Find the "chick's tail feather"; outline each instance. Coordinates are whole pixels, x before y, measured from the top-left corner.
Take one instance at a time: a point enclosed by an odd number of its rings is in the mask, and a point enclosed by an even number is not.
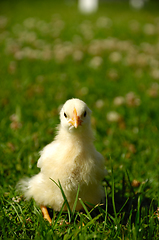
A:
[[[29,187],[30,180],[31,179],[27,177],[23,179],[22,179],[17,183],[16,188],[17,192],[23,194],[26,200],[29,200],[32,196],[29,195],[29,191],[30,185]]]

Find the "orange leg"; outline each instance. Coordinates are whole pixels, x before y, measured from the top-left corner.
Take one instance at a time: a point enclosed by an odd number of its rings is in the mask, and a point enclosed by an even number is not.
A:
[[[48,221],[51,225],[52,221],[48,212],[47,208],[44,206],[42,205],[40,206],[44,219],[48,220]]]

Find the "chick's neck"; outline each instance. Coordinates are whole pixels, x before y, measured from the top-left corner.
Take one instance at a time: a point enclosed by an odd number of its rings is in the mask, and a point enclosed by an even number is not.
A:
[[[76,143],[76,142],[79,143],[88,145],[86,144],[91,143],[95,140],[94,139],[93,133],[91,127],[92,126],[86,126],[88,127],[82,126],[82,129],[80,125],[76,130],[75,128],[71,129],[71,131],[67,129],[60,126],[59,128],[59,132],[57,136],[57,139],[62,139],[65,141],[63,142],[70,141]]]

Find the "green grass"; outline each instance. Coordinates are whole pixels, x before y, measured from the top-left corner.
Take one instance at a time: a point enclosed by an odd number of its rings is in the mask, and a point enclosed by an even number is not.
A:
[[[0,2],[0,121],[0,232],[0,239],[141,239],[151,240],[159,238],[159,214],[157,210],[159,203],[159,110],[159,25],[158,10],[159,4],[155,1],[150,1],[139,12],[129,7],[128,2],[101,2],[97,13],[86,16],[79,13],[75,2],[71,1],[13,1],[6,0]],[[95,206],[92,211],[84,204],[85,212],[54,212],[50,209],[53,219],[52,227],[43,219],[40,210],[33,200],[27,202],[14,190],[18,181],[25,176],[32,176],[39,171],[36,166],[40,150],[47,144],[52,141],[56,133],[56,127],[59,122],[58,115],[58,107],[71,97],[76,97],[85,101],[92,110],[92,125],[96,139],[95,143],[96,147],[105,157],[108,173],[103,182],[106,194],[106,204],[102,206]],[[114,104],[114,99],[120,96],[123,102],[121,105]],[[118,114],[112,122],[109,116],[112,111]]]

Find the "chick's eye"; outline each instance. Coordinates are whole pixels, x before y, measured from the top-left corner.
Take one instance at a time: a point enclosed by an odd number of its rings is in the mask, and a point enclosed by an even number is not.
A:
[[[64,117],[67,118],[67,115],[64,111]]]
[[[86,111],[85,111],[83,116],[86,117],[87,113]]]

